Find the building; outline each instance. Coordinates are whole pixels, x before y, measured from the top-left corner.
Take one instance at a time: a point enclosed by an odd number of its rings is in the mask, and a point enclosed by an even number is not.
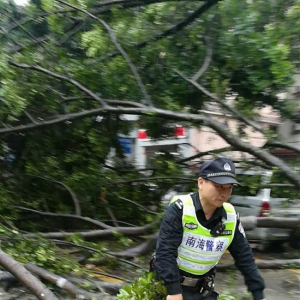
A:
[[[259,116],[258,121],[263,128],[269,128],[274,130],[278,133],[278,138],[281,142],[295,146],[300,148],[300,73],[296,73],[294,77],[294,84],[284,93],[278,95],[281,101],[289,101],[290,106],[295,108],[295,114],[293,118],[284,120],[280,116],[278,112],[274,111],[271,107],[267,106],[257,111]],[[190,132],[190,137],[191,143],[194,148],[193,155],[195,155],[198,151],[201,152],[211,151],[224,148],[229,146],[229,144],[213,130],[210,128],[203,126],[200,130],[196,128],[192,128]],[[233,133],[237,132],[238,128],[238,122],[229,114],[224,114],[222,110],[218,104],[211,102],[201,112],[221,122],[223,122],[230,128]],[[250,127],[246,127],[246,134],[243,140],[249,142],[252,146],[261,147],[266,143],[266,139],[264,135]],[[297,154],[291,150],[278,148],[271,151],[271,153],[285,160],[293,159]],[[251,158],[251,155],[237,151],[222,153],[235,160],[239,160],[243,158]],[[202,159],[206,159],[212,156],[207,156]]]
[[[209,127],[202,126],[201,129],[192,128],[190,132],[191,138],[190,136],[191,143],[194,148],[194,153],[211,151],[224,148],[230,146],[219,134]],[[200,111],[203,113],[218,121],[226,124],[234,134],[238,129],[238,121],[233,118],[231,114],[224,114],[217,103],[211,103],[205,107],[207,109]],[[269,107],[266,107],[258,111],[260,125],[264,128],[277,128],[280,124],[280,116]],[[245,128],[246,136],[242,139],[257,147],[261,147],[265,144],[266,140],[265,136],[260,132],[256,131],[251,127],[249,126]],[[250,154],[243,153],[239,151],[231,151],[223,154],[228,156],[234,160],[240,160],[244,158],[251,158]],[[206,156],[205,159],[211,156]]]

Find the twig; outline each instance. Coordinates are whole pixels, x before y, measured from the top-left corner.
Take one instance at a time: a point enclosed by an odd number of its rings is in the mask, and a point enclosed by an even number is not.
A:
[[[209,66],[212,58],[213,52],[212,46],[208,38],[206,37],[204,37],[205,42],[206,40],[207,47],[207,51],[205,59],[202,66],[201,67],[192,78],[193,81],[196,81],[205,73]]]
[[[67,185],[62,182],[52,179],[45,177],[32,174],[26,174],[26,176],[37,178],[50,182],[63,186],[69,193],[73,201],[75,210],[75,214],[78,216],[82,215],[81,214],[81,209],[79,201],[77,196],[73,190]]]
[[[172,26],[168,29],[154,36],[147,40],[134,44],[134,48],[140,49],[146,47],[149,43],[160,40],[164,38],[174,34],[178,32],[186,27],[198,18],[207,11],[213,6],[219,2],[219,0],[208,0],[200,7],[192,13],[185,19],[179,22]],[[99,58],[100,61],[108,59],[110,59],[119,55],[121,53],[117,52],[113,52],[109,54]]]
[[[40,43],[40,41],[36,38],[26,29],[20,24],[12,17],[8,14],[6,14],[3,12],[2,11],[3,15],[5,15],[7,17],[20,28],[28,35],[37,43]],[[47,49],[41,44],[45,51],[49,52],[49,50]],[[6,11],[7,13],[7,9],[3,9]]]
[[[115,226],[116,227],[120,226],[119,225],[115,216],[107,200],[106,199],[106,189],[103,188],[101,189],[100,200],[104,203],[105,207],[106,211],[107,211],[111,218]]]
[[[8,54],[12,54],[16,52],[19,52],[25,47],[32,45],[40,44],[50,39],[50,36],[41,36],[43,37],[36,38],[36,40],[35,41],[31,41],[27,44],[23,45],[24,44],[17,44],[16,46],[12,47],[7,50]]]
[[[88,217],[84,217],[79,215],[65,214],[45,212],[43,212],[36,210],[28,208],[18,206],[14,206],[15,208],[29,212],[45,216],[61,218],[66,218],[75,219],[90,223],[96,225],[101,228],[107,229],[114,228],[114,227],[105,224],[105,223],[92,219]]]
[[[111,193],[114,195],[119,199],[126,201],[133,204],[137,206],[143,210],[149,213],[149,214],[158,215],[158,213],[154,212],[149,210],[143,206],[137,203],[132,200],[128,199],[124,197],[119,196],[114,193]]]
[[[32,116],[32,115],[25,110],[23,111],[24,113],[32,123],[37,124],[38,123]]]
[[[10,33],[13,30],[17,28],[21,25],[23,25],[31,21],[35,20],[35,18],[44,17],[54,14],[61,14],[59,13],[65,14],[73,11],[75,10],[63,10],[59,9],[57,10],[52,11],[48,12],[42,12],[37,14],[32,17],[26,17],[18,22],[18,24],[11,25],[1,34],[0,35],[0,40],[3,36],[4,37]]]
[[[98,96],[90,90],[88,89],[72,78],[66,77],[38,66],[34,66],[25,64],[20,64],[15,62],[11,60],[9,60],[9,64],[13,66],[17,67],[21,69],[29,69],[37,71],[43,73],[60,80],[69,82],[70,83],[78,88],[91,97],[99,102],[103,107],[107,107],[107,104]]]
[[[133,74],[140,89],[142,94],[145,99],[144,99],[149,106],[153,106],[152,100],[145,87],[135,65],[134,65],[128,55],[122,47],[117,40],[116,36],[113,29],[104,21],[98,18],[94,15],[85,10],[61,0],[55,0],[58,2],[75,9],[82,12],[87,15],[93,19],[98,21],[99,22],[104,26],[108,33],[112,42],[118,50],[122,55],[127,63]]]

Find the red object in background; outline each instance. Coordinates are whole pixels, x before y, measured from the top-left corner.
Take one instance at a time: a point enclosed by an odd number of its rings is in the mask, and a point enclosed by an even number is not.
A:
[[[185,136],[185,129],[184,127],[180,125],[176,125],[174,136],[177,137],[181,137]]]
[[[268,217],[270,214],[270,206],[268,201],[264,201],[262,204],[261,210],[259,216],[260,217]]]
[[[146,132],[147,131],[143,129],[139,129],[138,134],[138,139],[148,139],[148,137]]]
[[[180,125],[176,125],[174,132],[174,136],[177,137],[184,137],[185,135],[185,129],[184,127]],[[138,132],[138,139],[149,139],[149,138],[145,129],[139,129]]]

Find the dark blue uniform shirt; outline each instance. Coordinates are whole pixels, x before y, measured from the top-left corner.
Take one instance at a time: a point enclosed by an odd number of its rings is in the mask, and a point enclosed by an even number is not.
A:
[[[155,268],[158,275],[164,282],[170,295],[178,294],[182,292],[180,280],[180,275],[176,260],[177,258],[178,248],[181,243],[183,235],[182,217],[183,212],[176,203],[172,203],[166,210],[161,225],[156,250]],[[251,247],[249,245],[247,240],[244,235],[239,229],[240,220],[238,218],[233,240],[228,249],[235,261],[236,266],[240,270],[244,277],[248,290],[252,293],[254,300],[260,300],[264,298],[263,291],[265,287],[263,278],[260,275],[254,260]],[[223,206],[217,209],[209,220],[206,220],[204,212],[201,206],[198,192],[192,194],[192,197],[196,212],[197,218],[200,224],[210,230],[214,228],[223,217],[227,218],[227,214]]]

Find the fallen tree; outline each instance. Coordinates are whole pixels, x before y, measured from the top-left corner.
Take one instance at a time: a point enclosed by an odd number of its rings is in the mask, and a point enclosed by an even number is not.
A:
[[[132,114],[140,116],[141,127],[147,118],[169,125],[180,120],[189,126],[208,127],[232,146],[219,152],[234,150],[249,154],[257,159],[256,165],[279,168],[296,187],[300,188],[300,176],[292,167],[269,152],[272,147],[280,147],[300,153],[299,147],[283,143],[270,134],[252,112],[267,104],[280,109],[284,103],[278,103],[277,94],[289,86],[292,72],[292,63],[286,55],[293,48],[292,42],[279,34],[277,41],[269,29],[286,23],[271,11],[272,23],[257,21],[257,26],[245,18],[242,23],[232,23],[231,10],[242,5],[241,14],[255,16],[269,13],[258,8],[239,1],[231,2],[221,11],[215,10],[205,21],[205,14],[220,1],[186,1],[183,7],[180,1],[139,1],[123,0],[73,4],[60,0],[46,1],[39,6],[32,1],[30,8],[10,12],[5,0],[0,3],[3,13],[0,22],[3,50],[0,54],[1,90],[1,122],[0,135],[5,141],[13,137],[24,146],[11,150],[19,155],[16,165],[5,160],[5,172],[3,176],[5,195],[3,211],[15,205],[17,198],[23,207],[17,207],[17,217],[21,211],[38,215],[41,219],[54,220],[55,229],[41,225],[38,231],[32,223],[19,229],[12,225],[11,235],[3,234],[3,240],[61,239],[53,242],[71,255],[83,254],[77,259],[82,263],[89,260],[104,264],[113,258],[141,269],[136,260],[141,256],[146,256],[154,250],[157,237],[157,223],[145,218],[139,226],[118,226],[119,222],[109,210],[114,226],[101,222],[94,210],[105,208],[96,201],[99,189],[105,186],[115,190],[122,184],[132,187],[131,183],[143,181],[138,174],[121,179],[101,171],[111,147],[117,147],[117,134],[130,130],[120,120],[122,115]],[[251,217],[242,219],[246,231],[256,227],[295,228],[300,224],[298,219],[270,218],[259,219]],[[40,276],[64,288],[74,296],[90,297],[89,293],[82,292],[62,278],[28,261],[27,267]],[[244,140],[245,127],[261,134],[267,142],[257,148]],[[54,187],[68,193],[72,201],[71,209],[65,202],[65,193],[58,197],[50,187],[47,194],[43,193],[43,181],[54,183]],[[15,177],[22,172],[35,178],[33,184],[25,189]],[[221,112],[221,119],[216,119],[205,111],[205,104],[216,103]],[[57,219],[82,224],[82,228],[66,230],[55,223]],[[221,45],[242,47],[246,43],[248,50],[227,53]],[[230,106],[226,100],[228,90],[239,95]],[[176,162],[183,163],[212,153],[208,151]],[[227,123],[227,115],[237,123],[240,130],[233,130]],[[120,237],[118,250],[112,249],[112,241],[116,236]],[[116,195],[116,199],[133,203],[128,195]],[[297,11],[289,4],[282,4],[281,11]],[[40,254],[41,265],[47,259],[45,245]],[[128,237],[135,239],[135,247],[119,250],[128,246]],[[227,39],[233,28],[239,28],[234,40]],[[138,213],[141,209],[152,216],[156,213],[138,204]],[[146,26],[167,22],[157,30]],[[49,253],[53,262],[62,252]],[[9,186],[5,180],[10,176],[16,184]],[[159,182],[163,177],[157,176],[145,180]],[[256,53],[257,62],[251,63],[251,53]],[[136,38],[142,34],[148,38],[141,41]],[[88,207],[93,218],[84,215]],[[173,38],[177,32],[184,31],[181,37]],[[31,190],[36,184],[39,197]],[[106,121],[95,124],[98,116]],[[108,246],[98,245],[107,239]],[[143,24],[141,32],[135,24]],[[262,27],[262,32],[250,31]],[[206,53],[202,58],[194,53]],[[165,43],[152,45],[163,39]],[[109,67],[102,63],[109,59]],[[172,57],[178,57],[179,62],[174,62]],[[203,65],[197,67],[198,61],[203,61]],[[244,109],[248,104],[248,112],[244,114]],[[128,209],[122,207],[120,215]],[[188,56],[193,57],[193,62],[187,60]],[[284,47],[272,46],[282,44],[284,39]],[[88,241],[98,241],[97,245]],[[142,53],[136,50],[147,49]],[[142,61],[140,66],[133,64]],[[78,198],[75,192],[81,191]],[[45,198],[51,201],[44,204]],[[268,38],[273,41],[266,44]],[[151,9],[156,3],[161,4]],[[292,13],[285,18],[292,18]],[[218,51],[213,51],[218,44]]]
[[[151,224],[139,227],[112,227],[104,229],[98,230],[94,230],[78,232],[50,232],[44,233],[40,232],[39,235],[46,238],[51,238],[62,239],[71,236],[75,234],[79,234],[85,239],[95,238],[102,237],[107,237],[111,235],[116,232],[126,236],[139,236],[144,235],[151,232],[155,229],[155,225],[159,224],[159,220],[157,220]],[[242,217],[240,218],[245,230],[251,230],[257,227],[260,228],[278,228],[293,229],[300,225],[300,218],[267,217],[262,218],[251,216],[247,217]],[[36,236],[36,233],[26,233],[22,235],[26,238],[31,238]],[[151,244],[156,237],[154,234],[150,239],[149,243]],[[97,224],[97,221],[94,221],[88,218],[89,222]],[[74,218],[81,218],[84,220],[86,219],[83,217],[74,216]],[[141,247],[139,251],[145,251]],[[70,216],[66,215],[65,217],[69,218]]]
[[[300,266],[300,259],[289,259],[283,260],[275,259],[273,260],[256,260],[256,264],[259,269],[280,269],[295,268],[299,268]],[[232,264],[218,264],[217,266],[217,270],[220,271],[227,271],[232,269],[236,269],[236,268],[233,262]]]

